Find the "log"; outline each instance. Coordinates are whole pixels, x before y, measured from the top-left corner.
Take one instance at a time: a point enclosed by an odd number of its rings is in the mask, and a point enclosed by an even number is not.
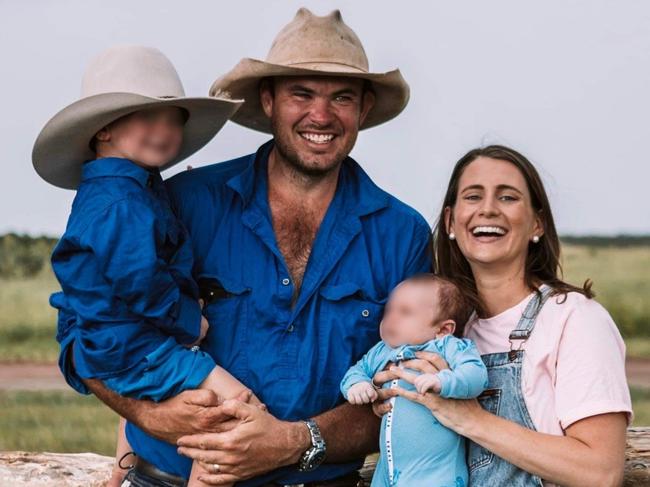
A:
[[[61,487],[102,487],[109,479],[114,458],[90,453],[65,454],[58,453],[0,452],[0,486]],[[634,427],[628,428],[624,487],[633,487],[650,486],[650,427]],[[376,455],[368,457],[360,472],[369,485],[376,463]]]

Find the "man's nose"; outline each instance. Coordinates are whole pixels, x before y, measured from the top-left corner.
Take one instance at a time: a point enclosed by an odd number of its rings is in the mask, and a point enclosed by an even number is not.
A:
[[[325,97],[316,97],[310,108],[309,119],[313,124],[323,127],[329,125],[333,119],[332,109],[330,101]]]

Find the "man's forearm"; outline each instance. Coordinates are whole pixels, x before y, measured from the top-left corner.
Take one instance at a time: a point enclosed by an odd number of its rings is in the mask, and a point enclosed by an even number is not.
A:
[[[378,450],[380,426],[381,419],[376,416],[369,405],[355,406],[347,402],[314,418],[327,445],[327,449],[325,462],[330,463],[346,462],[359,459]]]
[[[146,400],[139,400],[121,396],[115,392],[106,387],[101,380],[95,379],[83,379],[84,383],[92,393],[111,409],[128,421],[134,424],[160,439],[168,441],[173,438],[161,436],[159,432],[149,431],[143,419],[150,415],[156,406],[154,402]]]

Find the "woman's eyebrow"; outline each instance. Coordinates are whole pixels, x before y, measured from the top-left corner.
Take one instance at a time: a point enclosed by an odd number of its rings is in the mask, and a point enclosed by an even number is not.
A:
[[[517,188],[513,186],[505,184],[500,184],[502,185],[498,185],[497,188],[499,190],[511,190],[523,195],[523,192]]]
[[[506,190],[511,190],[523,195],[523,192],[517,188],[513,186],[505,184],[499,184],[501,185],[497,185],[497,190],[501,191]],[[463,188],[460,192],[462,193],[469,190],[484,190],[485,188],[483,185],[479,184],[474,184]]]

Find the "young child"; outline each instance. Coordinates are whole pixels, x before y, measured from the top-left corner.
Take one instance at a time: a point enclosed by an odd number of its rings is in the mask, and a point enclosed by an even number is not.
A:
[[[469,316],[469,311],[460,290],[451,282],[430,274],[423,274],[405,280],[394,289],[387,304],[380,327],[381,342],[376,345],[355,365],[349,369],[341,383],[341,392],[351,404],[365,404],[374,401],[378,396],[372,381],[373,376],[392,362],[402,368],[402,361],[414,359],[416,351],[427,351],[437,353],[448,362],[450,369],[435,374],[423,373],[415,379],[415,387],[403,380],[393,380],[383,386],[393,388],[397,386],[422,393],[431,391],[446,398],[468,399],[477,397],[487,385],[487,371],[473,343],[469,340],[456,338],[454,332],[462,332],[462,327]],[[467,484],[465,439],[439,423],[424,406],[402,398],[391,398],[392,408],[382,419],[380,442],[380,456],[371,486],[440,486],[461,487]]]
[[[63,292],[52,295],[51,304],[59,310],[59,328],[57,338],[65,351],[72,342],[72,356],[62,356],[59,363],[73,388],[88,394],[84,385],[69,374],[72,360],[78,377],[101,379],[106,386],[123,396],[160,401],[192,388],[211,388],[223,399],[239,396],[246,388],[197,346],[209,329],[199,299],[199,289],[192,275],[193,258],[188,234],[171,209],[159,171],[188,157],[208,142],[238,108],[241,102],[210,98],[186,98],[179,77],[169,60],[156,49],[134,46],[111,48],[97,57],[86,70],[82,85],[82,99],[63,109],[47,123],[35,143],[33,158],[35,169],[47,181],[60,187],[77,189],[67,227],[52,256],[52,266]],[[150,467],[147,472],[172,474],[167,480],[179,477],[179,472],[164,471],[177,454],[174,445],[146,449],[141,430],[134,429],[139,435],[135,462]],[[121,420],[116,463],[131,450]],[[193,464],[189,486],[201,485],[199,464]],[[118,485],[126,472],[116,465],[111,483]]]

